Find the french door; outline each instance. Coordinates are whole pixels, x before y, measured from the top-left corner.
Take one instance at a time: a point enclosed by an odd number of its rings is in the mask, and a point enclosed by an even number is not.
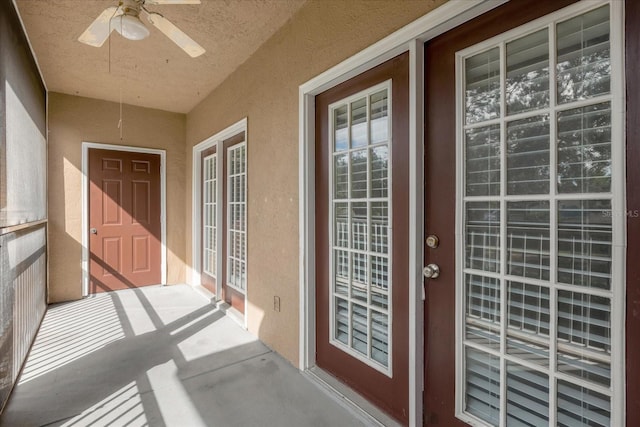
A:
[[[436,236],[425,248],[425,263],[439,265],[441,275],[426,282],[425,325],[425,425],[538,426],[600,426],[623,425],[624,389],[625,198],[622,63],[622,2],[536,1],[510,2],[425,44],[425,233]]]
[[[327,91],[316,97],[316,364],[360,393],[401,422],[407,424],[409,411],[408,380],[408,182],[408,89],[409,67],[408,54],[404,54]]]

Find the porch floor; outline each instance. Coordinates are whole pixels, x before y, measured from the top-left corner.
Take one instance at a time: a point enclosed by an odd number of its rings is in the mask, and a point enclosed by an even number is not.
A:
[[[357,415],[209,303],[210,302],[187,284],[162,287],[148,287],[102,294],[79,301],[50,306],[18,383],[0,419],[0,426],[179,426],[183,427],[208,426],[363,426],[363,422]]]

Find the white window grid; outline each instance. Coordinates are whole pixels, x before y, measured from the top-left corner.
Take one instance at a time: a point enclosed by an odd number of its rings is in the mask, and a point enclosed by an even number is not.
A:
[[[214,153],[204,158],[203,201],[203,271],[210,276],[215,278],[217,273],[217,229],[216,225],[217,211],[217,154]]]
[[[243,294],[246,290],[246,197],[247,193],[246,154],[246,142],[227,147],[227,275],[227,285]]]
[[[622,5],[615,1],[602,0],[571,6],[462,51],[457,54],[457,96],[458,198],[456,219],[457,235],[465,237],[465,205],[470,202],[496,202],[500,204],[499,225],[499,245],[493,247],[486,242],[495,242],[496,235],[481,236],[485,243],[479,245],[480,254],[466,247],[464,240],[458,242],[457,269],[456,336],[456,415],[472,425],[491,425],[465,411],[465,349],[478,350],[500,360],[499,406],[501,427],[507,425],[507,364],[515,363],[549,378],[549,425],[556,425],[559,407],[555,396],[568,385],[609,397],[611,425],[622,425],[624,418],[624,244],[625,229],[624,174],[624,133],[622,115],[624,110],[622,56]],[[556,184],[556,113],[606,102],[611,105],[612,153],[611,191],[595,193],[559,193]],[[610,5],[611,90],[609,94],[557,105],[555,41],[555,24],[604,5]],[[610,290],[559,283],[558,276],[558,209],[560,202],[567,201],[610,201],[612,238]],[[548,197],[520,195],[507,195],[506,152],[506,122],[543,114],[550,116],[550,187]],[[506,43],[547,27],[549,36],[549,107],[507,116],[505,107]],[[540,256],[548,256],[549,264],[538,269],[548,271],[549,278],[514,276],[507,274],[509,239],[517,238],[507,233],[507,202],[543,201],[549,202],[549,235],[529,243]],[[465,125],[464,80],[464,59],[498,46],[500,50],[500,118]],[[500,196],[466,196],[464,147],[466,130],[498,124],[500,128]],[[560,299],[574,293],[589,301],[582,312],[568,314],[570,323],[578,322],[584,326],[590,311],[600,309],[590,300],[600,297],[610,299],[610,356],[596,351],[587,341],[581,354],[566,343],[579,341],[581,337],[567,336],[563,339],[558,324]],[[559,359],[562,352],[569,357],[575,356],[589,360],[607,362],[610,367],[610,386],[604,386],[560,372]],[[530,318],[525,321],[524,311],[519,315],[509,312],[507,302],[513,286],[536,289],[539,302],[548,300],[548,310],[529,311]],[[512,337],[515,341],[520,337],[531,343],[539,342],[539,359],[548,359],[548,365],[544,366],[532,355],[526,359],[515,353],[506,353]],[[469,253],[494,264],[498,258],[502,268],[495,273],[466,267]],[[476,275],[484,281],[496,281],[496,289],[486,285],[479,288],[484,295],[476,295],[465,289],[465,275]],[[499,335],[499,342],[468,339],[465,335],[476,324]],[[460,295],[482,299],[480,312],[465,316],[465,304]],[[574,241],[568,244],[587,246],[585,257],[590,258],[590,249],[599,243]],[[519,316],[521,323],[521,335],[514,326]],[[584,271],[583,260],[574,259],[572,269],[577,262]],[[478,236],[472,236],[471,241],[477,241]]]
[[[329,327],[331,344],[388,376],[393,377],[392,362],[392,264],[391,259],[392,243],[392,208],[392,160],[391,156],[392,136],[392,102],[391,81],[387,81],[329,105],[330,183],[329,205],[330,209],[330,306]],[[347,169],[343,175],[347,176],[347,197],[336,199],[335,176],[337,172],[334,160],[337,155],[347,155],[347,159],[351,159],[351,153],[364,149],[380,148],[388,150],[387,197],[372,197],[371,184],[374,180],[371,173],[371,162],[367,159],[367,197],[351,198],[351,160],[347,161]],[[351,103],[363,98],[367,99],[367,145],[335,151],[334,111],[341,107],[347,107],[348,127],[348,140],[351,140]],[[370,96],[386,89],[387,100],[388,134],[385,141],[371,143]],[[383,209],[387,213],[386,220],[372,217],[371,212],[372,206]],[[366,216],[359,215],[355,219],[350,207],[354,205],[366,209]],[[337,338],[338,320],[347,325],[346,330],[340,329],[340,335],[345,334],[346,343]],[[336,211],[337,206],[345,206],[348,213],[346,217],[337,218]],[[380,348],[386,348],[386,365],[375,358],[381,357]]]

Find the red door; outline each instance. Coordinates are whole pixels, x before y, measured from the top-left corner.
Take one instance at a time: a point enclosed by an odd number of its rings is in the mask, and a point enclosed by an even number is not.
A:
[[[89,149],[89,209],[90,293],[96,293],[156,284],[161,283],[161,266],[160,155],[97,149]]]
[[[217,174],[218,166],[217,145],[203,151],[201,155],[201,175],[202,179],[201,186],[201,203],[202,207],[201,216],[201,285],[214,294],[217,294],[217,275],[218,271],[217,250],[218,235],[217,220],[217,214],[219,207],[217,195]]]
[[[440,277],[425,281],[425,360],[424,425],[454,426],[461,425],[609,425],[618,415],[613,375],[616,353],[611,353],[613,329],[614,308],[625,288],[612,266],[612,230],[615,226],[617,192],[611,189],[611,169],[624,167],[612,159],[608,147],[621,141],[610,135],[614,99],[608,77],[609,49],[620,49],[610,41],[608,3],[597,4],[554,18],[503,38],[501,34],[572,4],[573,0],[523,0],[510,2],[440,36],[425,45],[425,234],[439,236],[439,245],[425,246],[425,263],[440,266]],[[637,425],[638,377],[627,370],[627,426]],[[639,332],[636,316],[627,324],[627,350]],[[627,27],[627,39],[638,40],[636,24]],[[627,294],[637,295],[637,281],[627,283]],[[637,178],[627,178],[627,188],[638,188]],[[593,159],[608,164],[606,168],[593,167]],[[637,235],[628,237],[637,248]],[[636,359],[638,345],[632,344]],[[618,342],[617,356],[623,352]],[[597,323],[603,330],[590,328]]]
[[[316,97],[316,361],[317,365],[360,393],[404,424],[408,424],[408,204],[408,158],[409,154],[408,121],[408,54],[403,54]]]

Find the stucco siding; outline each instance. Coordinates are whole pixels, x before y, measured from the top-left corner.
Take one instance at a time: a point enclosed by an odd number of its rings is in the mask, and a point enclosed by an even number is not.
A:
[[[311,0],[224,82],[187,115],[187,177],[192,175],[191,155],[193,146],[247,116],[248,121],[248,302],[247,309],[248,329],[293,363],[298,364],[299,300],[298,172],[298,89],[300,85],[437,7],[445,1]],[[191,182],[187,179],[187,229],[191,229]],[[281,298],[281,312],[276,312],[273,308],[274,295]],[[187,263],[191,264],[191,240],[187,244]]]

